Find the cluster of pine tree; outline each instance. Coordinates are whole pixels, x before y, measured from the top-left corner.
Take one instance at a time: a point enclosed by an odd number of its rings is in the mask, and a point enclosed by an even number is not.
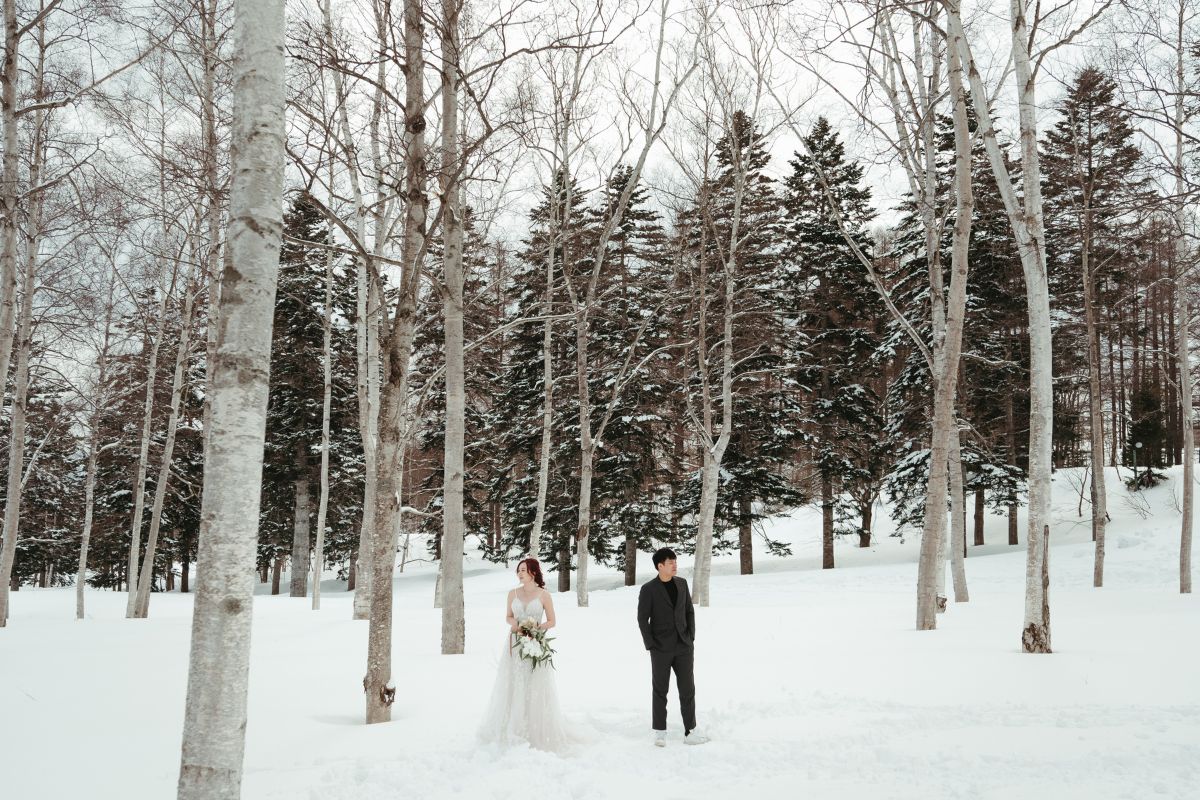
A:
[[[908,322],[927,337],[931,329],[922,226],[914,204],[877,210],[859,164],[829,122],[820,118],[778,180],[756,121],[739,112],[719,141],[694,193],[669,209],[656,206],[647,187],[637,185],[593,275],[600,237],[633,171],[620,169],[602,186],[586,186],[565,171],[549,176],[520,248],[489,241],[470,213],[466,220],[466,524],[484,557],[501,561],[532,553],[558,572],[559,589],[569,589],[580,491],[580,388],[585,388],[594,428],[607,419],[595,450],[588,543],[591,557],[636,577],[637,554],[667,543],[687,552],[695,543],[704,444],[699,429],[726,411],[716,391],[729,353],[732,428],[717,485],[715,550],[741,552],[743,572],[752,572],[754,546],[775,554],[789,551],[761,534],[761,519],[807,502],[822,508],[824,565],[831,568],[836,535],[870,545],[879,500],[887,497],[902,531],[920,526],[928,462],[931,380],[926,365],[887,312],[853,249],[867,256]],[[1086,67],[1066,90],[1041,144],[1055,326],[1055,465],[1085,464],[1096,388],[1108,463],[1163,465],[1180,461],[1183,421],[1176,391],[1174,255],[1169,224],[1143,168],[1133,118],[1120,104],[1112,76]],[[258,562],[264,581],[310,559],[319,480],[325,319],[332,321],[330,461],[325,560],[349,574],[357,552],[365,470],[359,418],[354,269],[319,206],[302,196],[288,208],[275,317]],[[965,493],[975,500],[975,543],[981,543],[985,512],[1008,513],[1013,543],[1027,457],[1028,361],[1021,265],[983,147],[973,161],[975,208],[969,254],[971,270],[958,409]],[[171,378],[182,325],[190,324],[192,342],[204,342],[204,311],[187,321],[178,302],[161,305],[155,293],[143,293],[114,327],[125,347],[111,356],[96,423],[98,444],[90,582],[123,589],[153,330],[162,323],[147,462],[158,463],[166,437]],[[70,406],[68,389],[43,376],[31,386],[27,406],[25,502],[13,584],[69,582],[77,560],[87,446],[85,410]],[[440,378],[442,297],[431,291],[422,299],[415,351],[412,411],[419,426],[405,470],[406,529],[439,555],[444,390]],[[187,588],[199,532],[204,440],[203,411],[204,347],[188,354],[169,482],[155,561],[156,589]],[[951,192],[953,145],[950,119],[939,124],[941,185]],[[305,569],[293,569],[292,593],[305,593]],[[431,286],[440,286],[437,247],[430,252]],[[549,442],[543,501],[539,502],[544,440]],[[879,224],[877,211],[899,212],[894,226]],[[325,308],[327,266],[332,269],[331,307]],[[8,443],[8,416],[0,420],[0,443]],[[153,494],[157,471],[150,469],[144,492]]]

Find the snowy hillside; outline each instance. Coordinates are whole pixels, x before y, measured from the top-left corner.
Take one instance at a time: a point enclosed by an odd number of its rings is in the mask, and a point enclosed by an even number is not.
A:
[[[256,597],[244,795],[249,800],[417,798],[758,798],[1193,798],[1200,790],[1200,599],[1178,595],[1178,472],[1162,486],[1132,497],[1109,472],[1111,524],[1105,589],[1092,589],[1092,550],[1086,506],[1078,517],[1078,474],[1057,474],[1051,563],[1053,656],[1020,653],[1025,549],[1005,545],[1005,519],[988,517],[988,546],[970,548],[966,566],[972,600],[940,617],[938,632],[914,631],[917,539],[882,537],[867,551],[840,540],[837,570],[820,571],[819,517],[809,509],[773,522],[771,536],[794,543],[792,559],[757,554],[758,575],[738,576],[736,555],[716,560],[710,608],[698,609],[696,666],[700,720],[714,738],[708,746],[684,748],[673,689],[668,748],[651,747],[649,667],[634,621],[637,588],[624,588],[618,574],[595,569],[590,609],[576,608],[573,594],[558,596],[557,679],[564,710],[587,741],[568,758],[522,749],[479,748],[473,739],[505,636],[503,596],[514,583],[511,570],[472,559],[466,567],[467,655],[439,656],[440,616],[432,607],[433,572],[421,564],[396,577],[396,677],[401,689],[392,724],[362,725],[366,624],[350,620],[350,598],[336,581],[324,583],[323,610],[314,614],[305,599]],[[184,704],[191,596],[155,594],[149,620],[126,621],[124,594],[90,592],[87,621],[74,621],[72,589],[15,592],[10,627],[0,633],[0,797],[154,800],[174,796]],[[651,578],[648,556],[641,558],[639,580]]]

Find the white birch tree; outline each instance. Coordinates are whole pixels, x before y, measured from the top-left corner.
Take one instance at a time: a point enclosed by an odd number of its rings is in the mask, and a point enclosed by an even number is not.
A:
[[[282,229],[282,192],[285,158],[284,121],[284,9],[282,0],[236,0],[232,148],[233,162],[228,235],[229,258],[222,283],[219,333],[211,383],[213,429],[208,441],[202,514],[207,533],[200,542],[178,794],[179,800],[236,800],[240,795],[245,734],[250,634],[273,311]]]
[[[112,273],[116,266],[113,259],[109,265],[103,330],[97,356],[95,390],[92,395],[92,409],[89,419],[88,453],[85,480],[84,519],[81,533],[79,563],[76,579],[76,619],[83,619],[85,615],[85,601],[84,596],[87,579],[88,554],[95,506],[94,499],[100,431],[100,417],[106,403],[108,359],[109,355],[116,280]]]
[[[1010,173],[992,121],[992,105],[963,22],[960,8],[951,2],[946,5],[948,34],[956,47],[970,85],[971,97],[988,158],[1012,228],[1025,279],[1030,341],[1030,413],[1026,579],[1025,604],[1021,640],[1025,653],[1051,653],[1049,587],[1050,486],[1052,466],[1053,386],[1050,309],[1038,137],[1037,74],[1047,54],[1070,41],[1110,5],[1102,2],[1081,24],[1064,34],[1059,40],[1034,53],[1035,34],[1049,25],[1036,6],[1032,19],[1027,0],[1009,0],[1010,53],[1018,113],[1018,137],[1021,178],[1019,187]],[[1047,12],[1053,15],[1061,6]]]

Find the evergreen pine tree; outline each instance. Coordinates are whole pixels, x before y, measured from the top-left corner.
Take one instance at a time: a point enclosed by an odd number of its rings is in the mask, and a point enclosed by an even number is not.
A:
[[[724,321],[725,265],[732,247],[736,281],[733,332],[733,430],[719,472],[713,543],[713,553],[739,549],[742,574],[753,572],[753,524],[768,515],[803,502],[804,494],[797,486],[795,463],[796,427],[794,397],[797,385],[787,338],[796,333],[785,328],[782,300],[781,224],[782,212],[774,181],[764,173],[770,159],[765,140],[753,119],[737,110],[716,147],[714,176],[700,188],[695,205],[679,222],[686,273],[683,290],[695,297],[702,289],[708,299],[706,339],[710,356],[708,385],[720,387]],[[680,512],[694,513],[700,501],[701,475],[697,469],[677,497]],[[786,545],[766,539],[769,553],[788,554]],[[726,540],[720,532],[731,527],[738,531],[737,541]],[[737,236],[732,238],[732,221],[740,199]],[[697,397],[699,376],[693,375],[690,392]],[[720,397],[714,397],[714,415],[720,417]],[[689,313],[699,313],[694,300]]]
[[[856,235],[856,246],[865,253],[872,252],[866,226],[873,217],[869,189],[862,185],[863,166],[846,158],[844,145],[824,117],[818,119],[806,138],[807,154],[796,154],[786,181],[784,204],[787,215],[787,302],[797,330],[804,334],[803,344],[792,352],[798,366],[796,377],[806,389],[802,413],[822,506],[824,567],[833,568],[833,538],[842,520],[842,532],[856,532],[865,544],[871,536],[871,509],[880,490],[887,457],[877,432],[883,428],[883,393],[877,354],[882,326],[878,298],[860,262],[846,241],[830,205],[834,202],[843,226]],[[856,517],[857,524],[845,525]]]
[[[307,502],[312,524],[316,518],[323,396],[323,338],[326,250],[333,242],[328,223],[316,205],[299,196],[284,216],[284,234],[274,317],[271,370],[263,472],[263,490],[259,545],[260,568],[291,554],[296,508],[296,491],[306,478],[311,499]],[[362,453],[357,431],[357,404],[354,329],[355,291],[352,276],[344,264],[334,264],[330,449],[330,487],[324,560],[330,564],[349,557],[356,544],[362,497]],[[308,560],[291,568],[309,570]]]
[[[1100,288],[1135,267],[1133,245],[1140,232],[1140,210],[1146,198],[1146,182],[1139,175],[1140,156],[1130,112],[1120,104],[1116,82],[1104,72],[1091,66],[1080,69],[1056,109],[1060,117],[1042,141],[1043,195],[1046,212],[1047,252],[1057,325],[1054,338],[1055,378],[1055,451],[1057,466],[1076,465],[1087,448],[1088,384],[1089,369],[1085,303],[1091,303],[1096,329],[1094,345],[1098,359],[1100,334],[1099,306]],[[1085,297],[1082,270],[1087,266],[1090,293]]]

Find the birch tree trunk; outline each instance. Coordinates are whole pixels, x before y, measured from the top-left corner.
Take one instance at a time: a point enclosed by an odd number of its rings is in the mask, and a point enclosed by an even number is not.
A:
[[[969,596],[965,571],[964,554],[966,539],[965,497],[961,457],[960,431],[955,430],[951,438],[951,448],[949,466],[951,511],[950,538],[950,557],[955,603],[964,603],[969,601]]]
[[[137,583],[137,592],[134,613],[134,618],[145,618],[148,613],[157,543],[160,531],[164,500],[170,476],[182,397],[185,384],[187,363],[191,353],[191,331],[194,306],[194,293],[190,284],[185,287],[184,307],[181,321],[182,329],[174,369],[170,409],[163,452],[157,478],[151,514],[150,528],[141,573]]]
[[[1182,259],[1186,242],[1181,229],[1177,231],[1176,248],[1180,258],[1177,275],[1176,299],[1180,321],[1177,332],[1180,381],[1180,394],[1182,403],[1183,471],[1181,534],[1180,555],[1180,593],[1187,594],[1192,592],[1191,559],[1193,522],[1195,454],[1194,417],[1192,398],[1193,385],[1189,356],[1190,338],[1189,334],[1190,312],[1187,299],[1190,281],[1187,275],[1188,266]],[[1176,212],[1176,222],[1180,227],[1186,222],[1181,200]]]
[[[1030,432],[1028,481],[1029,489],[1025,608],[1021,642],[1024,652],[1051,653],[1048,589],[1048,550],[1053,416],[1051,327],[1039,156],[1037,147],[1036,98],[1025,0],[1010,0],[1011,46],[1018,99],[1022,194],[1019,198],[993,127],[987,93],[963,30],[957,6],[950,15],[950,27],[959,44],[960,54],[969,74],[973,103],[993,173],[1013,229],[1025,279],[1030,343]]]
[[[1103,586],[1105,547],[1105,528],[1107,520],[1106,490],[1104,472],[1104,439],[1102,401],[1100,377],[1101,372],[1098,324],[1096,318],[1094,293],[1095,289],[1091,266],[1092,229],[1090,196],[1085,196],[1085,202],[1081,264],[1086,331],[1088,344],[1090,463],[1091,469],[1091,501],[1092,531],[1095,544],[1094,574],[1093,579],[1095,588]]]
[[[1030,343],[1030,413],[1028,547],[1027,554],[1025,616],[1022,632],[1022,643],[1025,652],[1050,653],[1051,645],[1048,594],[1048,552],[1053,415],[1051,326],[1039,155],[1037,141],[1037,118],[1036,89],[1029,50],[1029,32],[1026,17],[1026,0],[1011,0],[1014,72],[1017,80],[1023,197],[1022,225],[1027,235],[1017,238],[1026,280]]]
[[[538,552],[542,526],[546,518],[546,494],[550,485],[550,459],[551,435],[554,425],[554,320],[550,319],[554,303],[554,243],[552,239],[546,250],[546,327],[541,334],[541,378],[542,390],[541,413],[541,450],[538,456],[538,501],[534,510],[533,529],[529,534],[529,545],[526,549],[527,553]],[[551,195],[551,212],[553,216],[558,196],[557,192]],[[560,586],[558,591],[566,591]]]
[[[24,453],[30,360],[32,355],[32,336],[33,306],[41,237],[43,196],[39,191],[29,200],[22,300],[16,335],[17,363],[13,395],[5,509],[0,537],[0,627],[6,626],[9,614],[9,594],[15,558],[16,541],[19,535],[23,480]],[[33,139],[30,149],[29,184],[36,187],[41,183],[44,154],[43,130],[45,126],[44,112],[38,109],[33,116]],[[44,82],[44,28],[38,31],[40,47],[36,65],[34,97],[41,99]]]
[[[150,440],[152,436],[152,423],[155,400],[155,390],[158,356],[165,333],[166,312],[169,298],[173,294],[178,265],[174,263],[168,290],[161,293],[156,312],[155,332],[149,344],[150,350],[147,359],[146,387],[144,395],[142,423],[138,458],[133,486],[134,506],[127,576],[128,591],[126,617],[135,618],[139,573],[139,558],[141,546],[141,532],[145,502],[145,483],[148,470]]]
[[[379,381],[378,316],[380,305],[373,276],[376,268],[373,256],[383,247],[378,235],[383,227],[377,224],[373,255],[359,255],[356,266],[356,347],[358,426],[364,453],[364,491],[357,558],[351,565],[351,580],[348,588],[354,590],[353,619],[369,618],[371,600],[370,589],[371,570],[370,561],[376,490],[377,433],[379,402]],[[368,211],[359,174],[357,154],[347,106],[347,96],[334,35],[330,0],[323,0],[321,5],[326,46],[332,58],[331,74],[338,111],[338,119],[352,197],[355,204],[355,236],[365,249]],[[374,96],[370,128],[374,151],[378,136],[382,86],[378,86]],[[382,62],[376,75],[382,77]]]
[[[725,265],[723,338],[721,391],[722,409],[722,420],[719,434],[704,447],[703,465],[696,552],[693,579],[693,597],[696,604],[705,607],[709,606],[712,552],[720,466],[731,437],[732,425],[733,322],[736,286],[735,282],[736,266],[732,261]],[[737,225],[735,220],[734,229],[735,237]],[[702,361],[701,369],[707,367]]]
[[[7,380],[13,346],[17,287],[17,223],[19,188],[19,127],[17,118],[18,102],[20,28],[17,21],[16,0],[3,0],[4,28],[5,37],[3,71],[0,81],[0,116],[4,143],[2,165],[0,172],[0,238],[0,393],[2,393]],[[5,618],[0,614],[0,625]]]
[[[218,0],[204,0],[201,9],[201,60],[203,71],[201,86],[201,131],[204,142],[202,167],[207,195],[206,221],[207,243],[205,262],[205,276],[208,288],[205,369],[205,389],[203,403],[203,425],[206,453],[212,425],[211,374],[216,360],[220,302],[222,248],[221,233],[222,203],[218,158],[219,152],[217,131],[218,115],[216,88],[216,71],[221,60],[217,42]]]
[[[441,52],[442,56],[441,76],[442,124],[441,137],[442,160],[440,175],[441,191],[444,283],[443,296],[445,359],[445,429],[443,475],[443,530],[441,560],[441,649],[443,654],[463,654],[465,646],[465,628],[463,591],[464,511],[464,483],[465,409],[463,227],[460,198],[462,173],[458,108],[460,58],[459,25],[460,0],[442,0]]]
[[[957,353],[952,353],[942,274],[940,228],[937,222],[937,183],[934,132],[935,107],[941,87],[941,60],[936,52],[937,38],[927,31],[928,44],[920,42],[920,26],[914,21],[914,66],[923,76],[926,70],[924,63],[928,59],[930,78],[916,81],[917,92],[914,98],[921,109],[921,120],[915,136],[910,179],[920,198],[919,208],[924,232],[930,291],[933,410],[930,435],[930,457],[917,583],[917,630],[936,629],[936,614],[945,610],[945,559],[947,532],[946,509],[951,438],[954,433],[954,413],[957,379]],[[898,99],[893,95],[894,113],[900,118]],[[888,34],[894,37],[889,19]]]
[[[369,619],[371,604],[371,539],[375,526],[374,518],[377,492],[378,426],[380,402],[379,351],[379,334],[374,318],[380,306],[374,280],[370,278],[371,265],[360,259],[359,270],[358,392],[359,402],[359,428],[364,454],[364,492],[353,605],[353,619]]]
[[[555,250],[560,241],[565,248],[565,234],[566,220],[560,219],[559,194],[556,188],[550,192],[550,220],[546,259],[546,283],[544,305],[545,320],[543,334],[543,403],[541,443],[539,457],[538,486],[534,521],[526,554],[539,551],[547,499],[553,424],[553,306],[554,296]],[[567,207],[570,207],[571,182],[565,156],[562,160],[561,172],[566,177]],[[560,584],[564,573],[560,573],[559,592],[567,590]],[[569,578],[569,565],[565,575]]]
[[[543,407],[542,432],[539,458],[538,487],[534,521],[527,552],[537,552],[543,529],[547,495],[553,422],[553,373],[552,332],[553,320],[546,318],[543,334]],[[554,271],[553,250],[551,245],[551,251],[547,258],[547,269],[546,312],[548,318],[552,305],[552,286]]]
[[[1183,1],[1177,7],[1176,26],[1174,84],[1174,141],[1173,162],[1175,182],[1175,228],[1176,294],[1178,324],[1177,335],[1177,354],[1182,415],[1183,463],[1182,510],[1180,549],[1180,592],[1188,595],[1192,590],[1191,559],[1193,526],[1195,453],[1194,418],[1192,397],[1193,383],[1190,361],[1190,327],[1191,319],[1188,298],[1191,282],[1187,231],[1188,209],[1185,180],[1186,158],[1184,128],[1187,117],[1186,99],[1188,95],[1185,68],[1187,7]]]
[[[237,800],[240,796],[246,722],[246,702],[256,548],[274,304],[282,230],[282,191],[285,161],[284,110],[284,0],[235,0],[234,99],[232,137],[232,177],[228,237],[228,267],[222,283],[220,325],[211,385],[213,426],[207,449],[201,514],[206,534],[200,541],[178,793],[179,800]]]
[[[963,328],[966,310],[966,290],[969,267],[968,252],[974,202],[970,173],[971,145],[962,75],[963,65],[959,51],[961,31],[950,25],[946,52],[948,80],[953,110],[955,145],[954,191],[956,208],[952,242],[950,291],[945,305],[944,332],[940,344],[934,340],[934,406],[932,424],[929,487],[926,500],[925,523],[918,574],[917,629],[923,630],[935,629],[938,604],[937,588],[944,585],[945,568],[941,559],[944,551],[946,531],[946,494],[951,466],[949,461],[957,436],[954,414]],[[957,19],[958,3],[953,1],[947,4],[948,16]],[[940,282],[931,277],[935,293],[940,294]],[[934,539],[927,544],[925,540],[932,533]],[[965,595],[965,575],[962,589]]]
[[[85,619],[85,590],[87,575],[88,554],[94,511],[94,499],[99,443],[99,429],[101,413],[105,406],[108,355],[110,346],[112,316],[114,308],[113,297],[116,281],[116,274],[110,274],[108,285],[108,295],[105,307],[105,320],[101,346],[98,354],[96,388],[93,408],[89,423],[90,428],[85,483],[84,516],[81,538],[79,564],[76,579],[76,619]],[[183,575],[183,584],[186,590],[187,577],[185,571]]]
[[[367,672],[363,682],[366,702],[366,723],[389,722],[396,689],[391,677],[393,576],[395,561],[395,536],[400,507],[399,489],[405,448],[410,432],[407,410],[409,373],[428,212],[426,169],[423,24],[421,0],[404,0],[405,119],[406,147],[404,151],[406,210],[401,275],[394,320],[389,333],[384,361],[384,380],[380,400],[377,481],[372,550],[371,604],[368,639]]]
[[[295,457],[298,474],[294,484],[294,517],[289,588],[291,597],[307,597],[307,578],[310,567],[310,485],[306,443],[297,443]]]
[[[20,522],[27,414],[27,398],[29,379],[29,363],[31,354],[32,312],[36,250],[39,244],[36,235],[27,243],[31,250],[26,263],[16,340],[17,360],[12,393],[11,423],[5,507],[3,522],[3,542],[0,546],[0,627],[6,626],[9,614],[9,594]]]
[[[321,598],[321,580],[323,575],[325,530],[328,510],[329,488],[329,453],[330,447],[332,372],[332,351],[333,251],[327,249],[325,261],[325,284],[323,332],[323,389],[319,479],[320,483],[316,527],[316,538],[313,559],[312,596],[312,610],[319,610]]]
[[[580,427],[580,481],[577,511],[576,546],[576,578],[577,606],[587,608],[589,599],[588,568],[590,558],[589,547],[592,485],[594,472],[595,445],[592,437],[591,402],[588,378],[589,367],[588,362],[589,318],[590,304],[593,298],[589,297],[581,308],[577,308],[576,319],[576,372]]]

